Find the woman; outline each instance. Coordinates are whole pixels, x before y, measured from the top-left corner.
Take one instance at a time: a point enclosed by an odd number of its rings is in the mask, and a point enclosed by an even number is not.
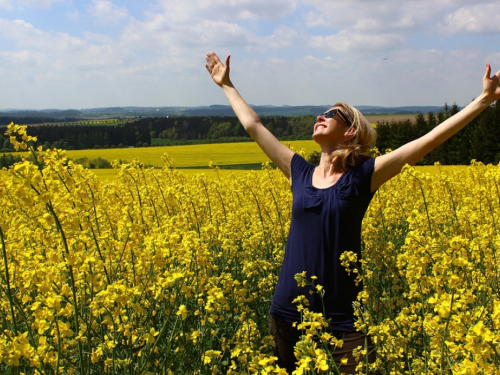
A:
[[[291,373],[295,367],[294,346],[301,333],[291,325],[301,319],[293,300],[299,295],[304,295],[304,289],[297,286],[294,275],[306,270],[308,276],[317,276],[317,283],[323,286],[325,291],[324,299],[326,316],[330,321],[330,328],[334,335],[344,339],[344,346],[334,353],[337,361],[347,355],[349,360],[347,365],[340,368],[343,373],[355,373],[356,362],[352,356],[352,349],[364,344],[365,337],[354,329],[354,314],[352,305],[361,287],[355,285],[353,276],[349,276],[340,264],[339,257],[345,251],[353,251],[360,255],[361,245],[361,222],[373,195],[380,186],[399,173],[405,164],[412,165],[456,133],[487,107],[500,98],[500,71],[491,77],[491,66],[486,65],[482,94],[461,111],[441,124],[425,135],[387,154],[374,158],[368,156],[369,148],[376,138],[376,132],[358,110],[342,102],[335,103],[326,113],[317,116],[313,131],[313,137],[322,150],[319,166],[315,167],[281,143],[263,125],[257,114],[243,99],[233,85],[229,76],[230,55],[223,64],[214,52],[207,54],[205,66],[215,83],[221,87],[238,118],[248,133],[291,182],[293,196],[292,217],[282,268],[272,303],[270,328],[276,344],[275,351],[279,365]],[[309,297],[311,310],[323,313],[323,306],[315,293]]]

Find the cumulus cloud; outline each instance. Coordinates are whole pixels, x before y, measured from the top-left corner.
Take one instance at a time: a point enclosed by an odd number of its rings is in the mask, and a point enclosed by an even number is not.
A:
[[[67,33],[62,33],[46,32],[36,28],[31,24],[22,20],[9,20],[0,18],[0,34],[7,38],[15,40],[19,46],[32,48],[36,50],[50,51],[73,50],[77,50],[86,44],[82,39],[72,36]]]
[[[446,16],[441,26],[444,32],[450,34],[491,34],[500,32],[500,3],[496,2],[495,3],[483,4],[478,4],[462,7],[456,10],[452,13]]]
[[[128,16],[128,11],[126,7],[121,7],[117,6],[108,0],[92,0],[92,5],[89,6],[88,9],[89,14],[99,23],[106,25],[110,23],[114,24]]]
[[[374,51],[394,49],[403,45],[404,45],[404,38],[395,34],[373,34],[354,32],[346,30],[341,30],[340,32],[334,35],[320,36],[313,36],[310,40],[310,46],[321,49],[327,52],[336,53],[343,53],[353,51]]]
[[[44,8],[49,8],[55,3],[63,2],[66,0],[0,0],[0,9],[7,9],[11,10],[11,9],[27,7]]]
[[[473,4],[465,0],[445,0],[437,2],[433,0],[406,1],[392,0],[340,0],[336,1],[322,0],[307,0],[311,6],[309,11],[304,16],[304,23],[311,36],[309,44],[312,48],[322,49],[327,48],[339,53],[359,52],[364,51],[386,53],[393,50],[408,47],[417,40],[416,35],[426,36],[433,35],[447,36],[455,34],[481,35],[488,34],[500,33],[500,2],[489,0],[477,0]],[[435,44],[439,44],[440,40],[436,37]],[[317,29],[320,35],[315,35]]]
[[[417,1],[407,1],[403,2],[394,0],[377,1],[349,0],[341,0],[333,2],[324,0],[308,0],[313,8],[304,16],[304,23],[310,33],[314,35],[316,28],[321,27],[321,35],[311,36],[309,45],[315,48],[322,49],[326,48],[336,53],[346,53],[354,51],[388,51],[406,46],[409,37],[418,32],[426,32],[433,29],[438,20],[445,14],[449,6],[442,2],[436,2],[427,0]],[[324,29],[332,30],[330,36]]]
[[[298,31],[290,27],[278,24],[269,34],[258,35],[247,26],[234,20],[216,19],[192,16],[191,20],[185,20],[172,9],[176,16],[168,12],[160,13],[147,12],[143,21],[133,20],[125,27],[120,37],[120,43],[126,48],[135,48],[139,50],[152,49],[157,50],[158,55],[179,56],[191,56],[195,53],[206,52],[210,49],[237,49],[261,54],[267,51],[289,47],[302,37]],[[180,7],[185,10],[184,6]]]
[[[109,35],[85,31],[83,34],[85,38],[86,41],[91,42],[96,42],[100,44],[106,44],[111,45],[115,43],[115,40],[111,37]]]
[[[362,31],[377,31],[386,32],[392,30],[412,30],[423,27],[434,19],[434,17],[439,17],[440,12],[448,7],[442,2],[436,2],[427,0],[402,2],[398,0],[371,1],[351,0],[340,0],[335,2],[324,0],[310,0],[310,2],[316,10],[310,11],[305,18],[305,22],[309,27],[324,26],[335,28],[350,28]]]
[[[68,81],[73,80],[83,72],[92,75],[108,72],[118,74],[123,65],[130,62],[132,53],[127,50],[116,48],[111,38],[96,34],[86,34],[87,40],[72,36],[67,33],[45,32],[22,20],[11,20],[0,19],[0,34],[15,41],[20,48],[15,51],[3,51],[2,56],[3,64],[12,66],[17,73],[21,73],[14,68],[23,67],[22,75],[28,77],[60,77],[65,77]]]
[[[57,6],[58,15],[71,15],[77,31],[59,32],[49,28],[47,20],[37,23],[36,18],[8,19],[8,12],[4,12],[0,22],[0,72],[10,86],[30,88],[18,96],[24,101],[30,96],[37,107],[44,106],[41,100],[49,100],[48,89],[57,100],[53,106],[69,106],[70,99],[82,106],[127,105],[196,105],[226,103],[224,95],[215,89],[203,66],[205,53],[213,49],[223,58],[231,52],[233,78],[244,91],[247,101],[258,104],[328,104],[339,98],[357,104],[427,104],[460,101],[449,95],[450,89],[460,92],[459,84],[475,84],[467,78],[484,68],[484,62],[498,62],[498,52],[484,43],[473,50],[470,46],[482,34],[497,32],[500,22],[494,15],[500,13],[495,0],[478,0],[471,4],[470,0],[382,0],[201,0],[197,1],[153,0],[138,13],[133,6],[126,8],[122,0],[90,0],[82,3],[69,0],[0,0],[0,9],[10,7],[16,11],[15,17],[23,18],[18,6],[51,6],[57,1],[65,1],[64,6]],[[403,97],[395,93],[403,78],[411,89]],[[470,34],[467,48],[461,48],[457,34]],[[94,24],[116,26],[112,31]],[[0,102],[15,96],[1,94]],[[219,100],[206,94],[217,91]],[[461,79],[456,79],[449,71],[457,72]],[[355,88],[366,87],[360,94]],[[96,22],[88,24],[89,15]],[[466,100],[473,96],[467,93]]]
[[[271,1],[267,0],[204,0],[180,2],[176,0],[158,0],[158,3],[162,8],[164,12],[171,20],[179,22],[192,21],[196,21],[199,16],[214,20],[223,20],[232,22],[243,19],[258,19],[277,20],[293,13],[297,7],[298,0],[275,0]]]

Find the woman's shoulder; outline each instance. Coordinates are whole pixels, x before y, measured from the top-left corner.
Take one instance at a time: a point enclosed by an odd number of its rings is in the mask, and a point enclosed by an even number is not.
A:
[[[374,169],[375,159],[374,157],[367,156],[367,158],[359,163],[350,170],[351,173],[357,175],[362,175],[367,174],[371,175],[372,174]]]
[[[374,164],[375,158],[370,157],[365,160],[360,162],[353,167],[345,173],[345,178],[341,181],[346,184],[362,184],[366,181],[370,181],[374,170]]]
[[[306,184],[310,180],[310,176],[313,172],[316,166],[309,162],[302,156],[296,153],[292,156],[291,165],[292,186],[298,182],[299,180],[303,180],[301,184]]]
[[[309,168],[315,168],[315,166],[304,158],[303,156],[297,153],[295,153],[292,158],[291,163],[292,170],[295,166],[295,168],[302,168],[300,169]]]

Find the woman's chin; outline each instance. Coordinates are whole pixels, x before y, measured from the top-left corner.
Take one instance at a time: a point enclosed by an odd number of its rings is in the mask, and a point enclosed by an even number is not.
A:
[[[318,142],[318,141],[326,138],[325,134],[323,134],[319,132],[314,132],[316,133],[313,133],[312,137],[314,141]]]

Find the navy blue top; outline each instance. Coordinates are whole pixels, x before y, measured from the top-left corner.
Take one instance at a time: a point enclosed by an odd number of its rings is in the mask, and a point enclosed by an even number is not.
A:
[[[300,315],[292,301],[299,295],[306,295],[310,302],[310,311],[324,312],[319,295],[309,293],[310,287],[299,287],[294,278],[295,274],[306,271],[306,277],[317,276],[316,284],[322,285],[325,290],[324,301],[327,318],[331,319],[330,328],[335,331],[344,332],[354,331],[354,313],[352,304],[363,285],[355,286],[353,272],[350,276],[340,262],[340,255],[346,251],[354,251],[360,260],[361,243],[361,226],[364,215],[373,196],[371,189],[371,178],[374,168],[374,159],[369,159],[343,174],[334,185],[324,189],[313,187],[312,178],[315,167],[296,153],[291,160],[292,189],[293,199],[291,223],[282,267],[271,307],[271,315],[278,320],[291,323],[300,321]]]

